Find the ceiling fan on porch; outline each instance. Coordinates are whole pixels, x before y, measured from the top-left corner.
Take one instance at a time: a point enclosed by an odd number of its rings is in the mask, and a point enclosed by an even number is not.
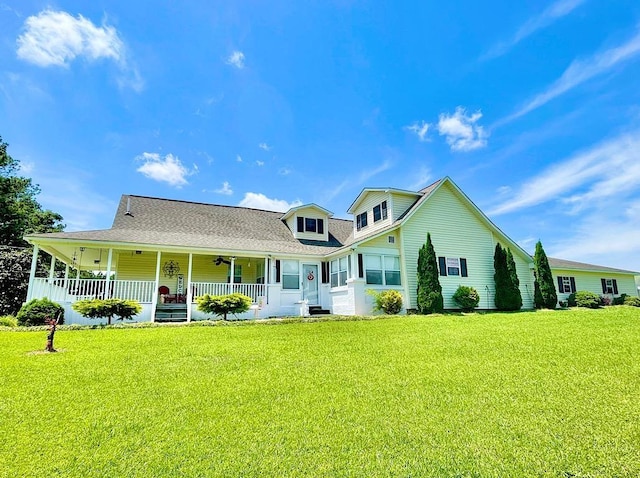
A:
[[[215,265],[218,266],[219,266],[224,263],[225,264],[229,265],[232,263],[229,261],[224,259],[223,257],[219,256],[214,261]]]

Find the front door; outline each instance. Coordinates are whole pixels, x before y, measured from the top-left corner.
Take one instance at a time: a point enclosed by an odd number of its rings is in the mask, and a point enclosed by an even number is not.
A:
[[[303,299],[306,299],[310,305],[318,305],[318,266],[310,264],[303,264]]]

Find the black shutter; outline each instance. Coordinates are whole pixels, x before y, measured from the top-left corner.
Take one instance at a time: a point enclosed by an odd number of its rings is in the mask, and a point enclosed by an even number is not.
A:
[[[280,266],[281,266],[280,260],[276,260],[275,262],[276,274],[275,282],[277,283],[281,282]]]
[[[575,277],[570,277],[571,291],[573,293],[577,292],[576,291]]]
[[[466,258],[460,258],[461,274],[462,277],[468,277],[467,262]]]
[[[438,257],[440,273],[440,276],[447,276],[446,263],[446,258],[441,256],[442,257]]]
[[[614,278],[613,281],[613,290],[614,294],[618,294],[618,291],[617,282]]]
[[[321,279],[323,284],[325,284],[329,282],[329,262],[322,262],[321,267]]]
[[[363,278],[364,276],[363,257],[363,255],[362,254],[358,254],[358,276],[359,278]]]
[[[607,293],[606,279],[601,279],[602,289],[602,293],[605,294]]]
[[[564,293],[564,291],[563,280],[561,276],[558,276],[557,279],[558,286],[558,290],[560,293]]]
[[[317,233],[322,234],[324,233],[324,223],[323,219],[317,219]]]
[[[304,232],[304,217],[297,217],[297,232]]]

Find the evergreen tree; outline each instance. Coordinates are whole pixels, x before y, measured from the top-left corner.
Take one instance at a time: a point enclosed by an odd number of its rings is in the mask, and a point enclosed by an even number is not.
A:
[[[513,304],[512,302],[513,309],[509,310],[520,310],[522,307],[522,298],[519,286],[520,285],[518,276],[516,266],[513,255],[510,249],[508,247],[507,252],[507,266],[509,273],[511,285],[512,293],[511,293]]]
[[[496,246],[494,256],[494,279],[496,288],[494,301],[497,309],[500,310],[510,311],[519,310],[522,306],[522,301],[515,264],[512,253],[509,249],[505,249],[498,243]]]
[[[495,305],[498,310],[508,310],[507,306],[510,286],[510,279],[507,264],[506,253],[500,244],[496,243],[494,255],[494,274],[495,290],[494,301]]]
[[[543,308],[543,304],[544,302],[540,289],[539,284],[535,270],[534,271],[534,308],[539,309]]]
[[[442,312],[444,308],[442,292],[442,288],[439,282],[438,264],[434,248],[428,232],[426,242],[419,251],[417,273],[417,279],[418,283],[417,292],[417,306],[420,313],[426,314]]]
[[[557,302],[557,295],[551,269],[546,254],[540,241],[537,241],[534,257],[534,269],[536,281],[536,286],[540,292],[539,296],[535,296],[536,301],[535,308],[548,308],[552,309],[556,308]]]

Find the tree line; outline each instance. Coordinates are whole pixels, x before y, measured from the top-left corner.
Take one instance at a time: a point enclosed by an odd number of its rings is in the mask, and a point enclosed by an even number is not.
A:
[[[63,217],[59,214],[45,208],[36,200],[41,188],[30,179],[20,175],[20,162],[9,155],[7,151],[8,145],[0,135],[0,315],[15,315],[26,299],[33,248],[23,237],[27,234],[35,233],[58,232],[64,230]],[[45,264],[38,257],[37,274],[47,274],[49,266]]]

